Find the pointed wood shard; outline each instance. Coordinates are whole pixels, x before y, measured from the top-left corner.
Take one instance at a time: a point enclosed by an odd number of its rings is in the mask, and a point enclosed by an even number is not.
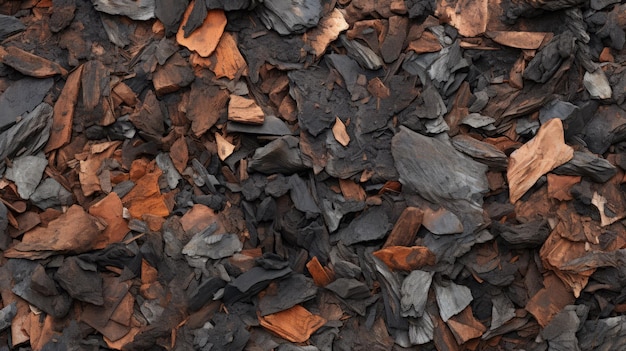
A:
[[[511,204],[514,203],[522,197],[526,191],[530,189],[541,176],[572,159],[574,154],[574,150],[564,142],[564,133],[561,119],[556,118],[550,120],[541,127],[534,138],[511,154],[507,175],[509,186]]]
[[[225,14],[223,10],[213,10],[209,11],[202,25],[186,37],[183,29],[193,9],[195,2],[191,2],[184,15],[183,20],[176,35],[176,39],[179,44],[186,47],[191,50],[196,52],[203,57],[207,57],[214,52],[224,31],[227,21]]]
[[[83,67],[82,65],[69,75],[60,96],[54,106],[53,123],[49,140],[45,148],[46,153],[59,148],[69,143],[71,139],[72,126],[75,108],[77,102],[80,89],[80,84]]]
[[[0,62],[13,68],[23,74],[26,75],[38,78],[45,78],[54,76],[58,74],[65,76],[68,72],[63,67],[56,63],[39,56],[30,53],[16,47],[11,46],[5,49],[0,46]]]
[[[233,152],[235,148],[236,147],[218,133],[215,133],[215,137],[217,145],[218,153],[219,158],[223,161],[230,156]]]
[[[336,116],[336,121],[332,129],[335,138],[341,145],[346,146],[348,145],[350,141],[350,137],[346,130],[346,127],[341,120],[337,117]]]
[[[323,317],[313,314],[299,304],[289,309],[273,314],[258,317],[261,326],[275,333],[281,337],[292,342],[301,343],[307,341],[314,332],[327,322]]]
[[[329,44],[338,38],[340,33],[348,29],[349,25],[346,21],[343,15],[339,9],[334,9],[333,11],[321,19],[317,26],[307,31],[304,37],[307,44],[312,47],[317,59],[319,59],[324,53]]]
[[[553,34],[544,32],[526,32],[522,31],[518,32],[512,31],[495,31],[491,32],[487,32],[486,35],[497,43],[514,48],[534,50],[539,48],[544,41],[547,42],[552,38]]]

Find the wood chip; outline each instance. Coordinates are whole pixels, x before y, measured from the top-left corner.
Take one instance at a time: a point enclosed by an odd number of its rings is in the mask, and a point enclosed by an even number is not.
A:
[[[339,181],[340,188],[343,195],[347,200],[362,201],[366,201],[366,194],[362,187],[357,183],[351,180],[341,179]]]
[[[348,29],[349,25],[346,21],[343,15],[339,9],[335,8],[333,11],[321,19],[317,26],[311,29],[305,33],[304,39],[307,44],[312,47],[317,60],[324,54],[329,44],[337,39],[340,33]]]
[[[189,153],[187,143],[185,137],[180,137],[173,143],[170,149],[170,156],[178,172],[182,174],[187,166],[189,159]]]
[[[428,265],[434,265],[436,261],[436,256],[428,248],[421,246],[414,246],[410,247],[400,246],[390,246],[374,252],[373,255],[375,256],[385,263],[390,269],[408,271],[416,270]]]
[[[537,49],[545,42],[547,42],[553,37],[552,33],[540,32],[514,31],[492,31],[485,33],[486,36],[498,43],[507,46],[515,48],[532,50]]]
[[[383,247],[384,248],[392,246],[409,246],[413,245],[418,231],[421,226],[424,214],[422,210],[416,207],[409,207],[405,208],[395,224]]]
[[[255,100],[246,98],[236,95],[231,95],[228,106],[228,120],[241,123],[255,125],[262,125],[264,121],[265,117],[264,113],[260,106],[256,102]]]
[[[346,130],[346,127],[342,121],[337,116],[336,119],[335,123],[332,128],[333,134],[335,138],[340,144],[344,146],[344,147],[348,145],[350,141],[350,137]]]
[[[307,269],[313,278],[314,282],[317,286],[323,287],[327,285],[333,281],[327,270],[323,267],[315,255],[306,265]]]
[[[186,47],[190,50],[197,52],[201,57],[207,57],[213,53],[217,46],[224,31],[227,21],[224,11],[218,9],[208,11],[207,15],[202,25],[185,38],[184,27],[192,11],[195,1],[192,1],[185,12],[183,18],[182,22],[176,35],[176,39],[179,44]]]
[[[572,159],[574,154],[574,150],[564,142],[564,135],[562,121],[557,118],[550,120],[541,127],[534,138],[530,141],[511,154],[507,176],[509,187],[511,203],[515,203],[527,190],[531,188],[540,177],[546,173]]]
[[[146,174],[138,180],[134,188],[122,198],[122,202],[128,209],[132,218],[141,219],[144,214],[150,214],[161,217],[166,217],[170,212],[160,191],[159,181],[162,171],[157,167],[151,172]]]
[[[241,76],[246,76],[248,73],[248,66],[237,45],[237,41],[235,35],[231,33],[225,32],[222,36],[214,53],[208,58],[209,62],[208,66],[215,74],[217,79],[225,77],[231,79],[236,79]]]
[[[481,337],[487,329],[479,320],[475,318],[472,312],[472,308],[468,306],[460,313],[452,317],[446,322],[453,334],[458,344],[460,345],[464,344],[470,340]]]
[[[258,317],[261,326],[275,333],[279,336],[289,341],[299,343],[306,342],[314,332],[327,322],[323,317],[313,314],[300,305],[296,305],[290,309],[273,314]]]
[[[30,53],[16,47],[11,46],[6,48],[0,47],[0,62],[13,68],[23,74],[26,75],[38,78],[43,78],[52,77],[60,74],[64,76],[68,73],[63,67],[56,63],[36,55]]]
[[[235,146],[218,133],[216,131],[215,136],[215,137],[217,145],[218,153],[219,158],[223,161],[227,158],[234,152]]]
[[[551,173],[547,175],[548,189],[548,195],[552,198],[562,201],[566,201],[574,199],[570,192],[571,187],[581,181],[582,177],[578,176],[567,176],[557,175]]]
[[[102,233],[94,244],[94,249],[101,249],[112,243],[121,242],[129,231],[130,231],[126,221],[123,217],[123,205],[121,200],[115,192],[111,192],[103,199],[93,205],[89,209],[89,214],[103,219],[107,224],[107,228]]]
[[[449,19],[449,24],[456,28],[462,36],[469,37],[477,36],[485,32],[490,18],[489,4],[489,0],[459,0],[452,2],[438,2],[437,8],[435,13],[437,17]]]
[[[545,327],[554,317],[560,311],[567,305],[574,303],[575,299],[568,287],[563,284],[563,282],[553,274],[547,274],[544,278],[543,285],[545,286],[541,290],[530,299],[525,308],[534,316],[542,327]]]

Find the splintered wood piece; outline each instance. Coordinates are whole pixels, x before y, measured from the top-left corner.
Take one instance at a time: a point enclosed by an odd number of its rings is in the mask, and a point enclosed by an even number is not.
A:
[[[480,321],[475,318],[472,312],[471,306],[468,306],[460,313],[452,317],[446,322],[454,336],[458,344],[461,345],[469,341],[469,340],[481,337],[487,329]]]
[[[144,259],[142,259],[141,270],[141,280],[142,284],[150,284],[156,282],[158,277],[158,273],[157,269],[152,266]]]
[[[130,328],[132,316],[135,299],[134,297],[129,291],[122,300],[114,311],[109,320]]]
[[[570,192],[571,187],[576,184],[580,182],[582,178],[581,176],[568,176],[558,175],[550,173],[547,176],[548,196],[555,199],[562,201],[568,201],[574,199]]]
[[[507,175],[509,186],[511,204],[514,203],[522,197],[526,191],[530,189],[541,176],[572,159],[574,155],[574,150],[564,142],[564,134],[562,122],[559,118],[554,118],[542,125],[535,137],[511,154]]]
[[[88,111],[92,111],[98,104],[103,96],[108,96],[110,92],[102,90],[109,88],[109,72],[102,62],[98,60],[87,61],[83,66],[84,67],[81,79],[82,93],[82,101],[84,106]]]
[[[169,210],[166,204],[163,196],[160,192],[159,179],[163,172],[157,167],[154,171],[146,174],[138,180],[135,186],[131,191],[122,198],[122,202],[128,209],[132,218],[141,219],[143,214],[150,214],[161,217],[165,217],[169,215]]]
[[[367,89],[373,96],[379,98],[384,99],[388,98],[391,94],[389,87],[387,87],[379,77],[375,77],[368,82]]]
[[[406,207],[403,211],[394,226],[383,247],[386,248],[393,246],[410,246],[414,244],[417,233],[422,224],[424,213],[422,210],[416,207]]]
[[[190,237],[206,229],[210,225],[215,222],[218,222],[219,226],[215,233],[223,233],[223,227],[219,221],[218,214],[210,208],[204,205],[198,204],[194,204],[192,208],[183,215],[180,221],[183,229],[189,237]]]
[[[225,89],[221,89],[217,86],[211,85],[206,85],[197,81],[191,85],[191,90],[189,96],[189,102],[186,107],[187,111],[187,117],[192,123],[191,129],[195,136],[200,136],[212,127],[219,119],[222,111],[227,105],[229,97],[229,92]]]
[[[114,94],[121,99],[122,102],[131,107],[134,107],[139,101],[134,91],[126,84],[122,82],[120,82],[114,86],[113,91]]]
[[[429,207],[425,207],[422,225],[431,232],[435,234],[442,235],[459,233],[463,233],[463,225],[460,219],[452,212],[443,207],[442,207],[437,210],[433,210]]]
[[[0,46],[0,62],[13,68],[24,75],[40,78],[48,78],[60,74],[64,76],[68,73],[63,67],[56,63],[13,46],[4,48]]]
[[[334,10],[320,20],[317,26],[307,31],[304,36],[304,41],[312,48],[317,60],[324,54],[329,44],[337,39],[340,33],[348,29],[349,25],[346,21],[342,13],[339,9],[335,8]]]
[[[94,244],[94,249],[102,249],[112,243],[121,242],[129,231],[129,229],[126,221],[123,217],[123,205],[121,200],[115,192],[111,192],[104,198],[93,205],[89,209],[89,214],[103,219],[107,223],[107,227]]]
[[[568,287],[554,274],[549,273],[544,276],[543,288],[529,300],[525,308],[528,311],[536,318],[541,327],[547,326],[557,313],[561,311],[567,305],[574,303],[575,299]]]
[[[340,144],[344,146],[344,147],[348,145],[350,141],[350,137],[348,133],[347,132],[345,124],[337,117],[336,116],[336,121],[332,129],[334,137]]]
[[[321,264],[315,255],[309,262],[307,262],[306,266],[314,281],[317,286],[324,287],[333,281],[333,280],[328,273]]]
[[[103,338],[109,348],[117,350],[121,350],[125,345],[129,344],[133,341],[135,337],[142,329],[138,327],[132,327],[128,333],[121,338],[116,340],[112,340],[104,335]]]
[[[509,85],[517,89],[523,89],[524,84],[523,79],[523,73],[526,68],[526,61],[522,54],[511,68],[509,75]]]
[[[30,338],[28,334],[28,330],[27,328],[30,321],[30,317],[31,313],[29,305],[27,302],[13,294],[9,288],[8,293],[3,292],[2,295],[3,302],[6,306],[13,302],[16,302],[17,309],[17,313],[11,322],[11,346],[13,347],[28,342]]]
[[[51,315],[47,315],[42,322],[41,316],[31,312],[30,317],[30,331],[29,329],[31,347],[34,351],[38,351],[43,349],[44,345],[51,341],[53,337],[57,337],[60,335],[54,330],[55,326],[54,319]]]
[[[170,156],[178,172],[182,174],[187,166],[188,161],[189,157],[189,153],[187,143],[185,137],[181,137],[175,141],[170,149]]]
[[[232,144],[218,133],[216,131],[215,136],[215,137],[217,145],[217,149],[219,158],[223,161],[227,158],[234,152],[235,146]]]
[[[115,150],[121,143],[121,141],[117,141],[113,142],[108,142],[92,145],[90,149],[90,153],[87,159],[83,161],[80,161],[80,167],[79,178],[82,190],[85,196],[89,196],[101,190],[99,176],[98,178],[98,173],[104,160],[112,157]]]
[[[347,179],[340,179],[339,182],[340,188],[343,195],[347,200],[362,201],[366,201],[366,194],[362,187],[357,183],[351,180]]]
[[[228,107],[228,120],[241,123],[255,125],[262,125],[264,121],[265,117],[264,113],[260,106],[256,102],[255,100],[246,98],[236,95],[231,95]]]
[[[261,326],[289,341],[299,343],[306,342],[314,332],[327,322],[325,318],[313,314],[300,305],[296,305],[291,308],[277,313],[264,316],[258,316],[259,321]]]
[[[439,315],[439,313],[435,313],[433,314],[429,314],[432,319],[434,325],[433,330],[433,341],[437,350],[458,351],[462,348],[457,344],[456,339],[454,335],[451,331],[446,323],[442,319]]]
[[[553,34],[545,32],[508,31],[491,31],[484,34],[499,44],[515,48],[532,50],[537,49],[541,46],[541,44],[548,41],[552,38]]]
[[[53,124],[48,142],[44,150],[47,153],[57,149],[68,144],[71,140],[72,126],[75,108],[78,98],[80,87],[81,77],[84,65],[82,65],[69,75],[62,91],[54,106],[53,119]]]
[[[598,210],[600,214],[601,222],[602,227],[609,225],[617,221],[623,219],[624,215],[623,211],[611,217],[607,216],[605,211],[608,200],[597,192],[594,192],[592,197],[591,202]]]
[[[434,265],[436,262],[436,255],[426,247],[422,246],[414,246],[410,247],[400,246],[390,246],[374,252],[373,255],[385,263],[390,269],[408,271],[416,270],[428,265]]]
[[[12,258],[42,259],[58,253],[80,253],[92,250],[94,245],[101,233],[105,229],[105,225],[97,218],[86,213],[83,208],[77,205],[72,205],[67,212],[49,223],[48,227],[38,227],[24,234],[22,241],[5,251],[4,256]]]
[[[224,11],[218,9],[208,11],[206,18],[200,27],[195,30],[187,37],[185,37],[185,32],[183,28],[187,22],[195,4],[195,1],[192,1],[185,12],[179,29],[176,35],[176,39],[179,44],[186,47],[190,50],[197,52],[201,57],[207,57],[213,53],[217,46],[226,26],[227,20]]]
[[[442,1],[437,3],[436,16],[439,18],[444,18],[449,19],[449,24],[455,27],[463,37],[475,37],[485,32],[490,19],[489,0],[459,0],[452,2]]]
[[[407,50],[411,50],[418,54],[437,52],[443,48],[437,37],[433,33],[429,31],[425,31],[419,38],[410,42],[407,47]]]
[[[248,66],[238,47],[235,35],[225,32],[222,36],[213,54],[206,59],[202,59],[201,56],[195,53],[191,56],[196,56],[199,58],[198,63],[208,60],[208,62],[201,65],[210,69],[213,71],[218,79],[225,77],[231,79],[235,79],[240,76],[248,74]]]

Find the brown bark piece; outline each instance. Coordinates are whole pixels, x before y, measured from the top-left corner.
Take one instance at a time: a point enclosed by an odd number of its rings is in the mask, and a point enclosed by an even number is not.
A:
[[[188,161],[189,157],[189,153],[187,143],[185,137],[181,137],[175,141],[170,149],[170,156],[178,172],[182,174],[187,166]]]
[[[163,123],[164,118],[163,117],[158,99],[150,89],[146,95],[140,109],[136,112],[130,115],[131,122],[140,130],[150,135],[157,136],[161,136],[165,131]]]
[[[133,107],[138,103],[138,98],[134,91],[126,84],[122,82],[117,83],[113,89],[113,93],[118,97],[128,106]]]
[[[406,207],[403,211],[394,226],[383,247],[384,248],[395,246],[409,246],[414,245],[417,232],[421,226],[424,214],[422,210],[416,207]]]
[[[416,270],[428,265],[434,265],[436,262],[436,257],[434,253],[430,251],[427,247],[419,246],[406,247],[404,246],[390,246],[374,252],[372,254],[385,263],[390,269],[408,271]]]
[[[98,219],[86,213],[83,208],[77,205],[72,205],[68,211],[57,219],[49,223],[48,227],[38,227],[24,234],[23,241],[5,251],[5,257],[14,258],[41,259],[60,253],[80,253],[92,250],[98,238],[106,226]]]
[[[564,142],[564,135],[562,121],[557,118],[550,120],[541,127],[534,138],[511,154],[507,175],[510,191],[510,199],[511,203],[515,203],[526,191],[530,189],[541,176],[559,166],[565,163],[573,158],[574,150]]]
[[[234,152],[235,147],[236,146],[231,143],[225,138],[218,133],[216,132],[215,134],[215,138],[217,146],[217,150],[219,158],[223,161],[227,158]]]
[[[82,65],[69,75],[62,91],[54,106],[53,119],[53,123],[49,140],[45,148],[46,153],[57,149],[68,144],[71,140],[72,126],[75,108],[77,102],[80,89],[81,77],[84,65]]]
[[[379,77],[375,77],[368,82],[367,89],[374,97],[385,99],[389,97],[391,94],[389,87],[387,87]]]
[[[439,2],[436,11],[436,16],[440,18],[445,18],[449,19],[449,24],[455,27],[463,37],[475,37],[485,32],[490,19],[489,4],[488,0],[458,0],[449,2]]]
[[[333,280],[326,270],[319,261],[315,255],[308,263],[307,261],[306,267],[313,278],[314,282],[317,286],[323,287],[327,285],[333,281]]]
[[[180,54],[176,53],[166,61],[165,65],[157,68],[153,75],[153,83],[157,96],[162,96],[176,91],[190,84],[195,78],[194,74],[187,60],[183,58]]]
[[[481,337],[487,329],[480,321],[475,318],[472,312],[471,306],[468,306],[460,313],[452,317],[446,322],[454,336],[458,344],[460,345],[464,344],[470,340]]]
[[[318,60],[325,52],[329,44],[337,39],[340,33],[348,29],[349,25],[346,21],[343,15],[339,9],[335,8],[334,10],[320,20],[317,26],[306,32],[304,36],[304,40],[309,46],[313,48],[313,52]]]
[[[240,76],[249,74],[247,64],[238,47],[235,35],[225,32],[222,36],[213,54],[208,58],[210,63],[208,67],[213,71],[218,79],[224,77],[231,79],[235,79]]]
[[[255,102],[257,101],[236,95],[231,95],[228,107],[228,120],[241,123],[255,125],[262,125],[264,121],[265,117],[264,113],[260,106]]]
[[[207,228],[211,224],[218,221],[218,214],[213,210],[205,205],[195,204],[180,220],[183,229],[189,237],[190,237]],[[219,234],[223,232],[223,227],[220,222],[218,228],[215,232]]]
[[[341,191],[344,197],[349,200],[360,201],[366,201],[366,194],[362,187],[357,183],[351,180],[345,179],[339,179],[339,183]]]
[[[107,227],[94,244],[94,249],[101,249],[112,243],[121,242],[129,231],[129,229],[126,221],[123,217],[123,205],[121,200],[115,192],[111,192],[103,199],[92,205],[89,209],[89,214],[103,219],[107,223]]]
[[[550,40],[553,36],[551,33],[541,32],[509,31],[494,31],[486,33],[486,36],[490,38],[499,44],[515,48],[532,50],[537,49],[541,46],[541,44]]]
[[[68,73],[63,67],[56,63],[36,55],[30,53],[16,47],[11,46],[11,47],[4,48],[0,47],[0,62],[15,69],[22,74],[38,78],[48,78],[60,74],[64,76]]]
[[[527,304],[526,308],[537,320],[542,327],[545,327],[553,319],[555,315],[568,305],[574,303],[575,299],[567,286],[557,277],[554,274],[548,273],[544,278],[543,282],[544,286],[538,293],[533,296]]]
[[[114,142],[108,142],[92,145],[90,148],[90,153],[86,160],[80,162],[80,170],[79,177],[82,189],[85,196],[89,196],[101,190],[98,172],[104,160],[112,157],[115,150],[122,142],[116,141]]]
[[[187,107],[187,117],[192,123],[192,130],[195,136],[200,136],[213,126],[219,119],[223,109],[227,106],[229,95],[228,90],[223,90],[216,86],[211,86],[199,83],[192,84]]]
[[[289,341],[299,343],[307,341],[314,332],[327,322],[323,317],[313,314],[300,305],[296,305],[291,308],[277,313],[264,316],[258,316],[261,326],[275,333],[279,336]]]
[[[163,196],[160,192],[159,184],[158,180],[162,173],[160,169],[157,168],[153,171],[146,174],[138,180],[134,188],[122,198],[122,202],[128,209],[132,217],[140,220],[144,214],[150,214],[161,217],[165,217],[169,214],[169,210],[166,204]]]
[[[185,12],[179,29],[176,35],[176,39],[179,44],[186,47],[190,50],[197,52],[201,57],[207,57],[213,53],[217,46],[224,31],[227,21],[224,11],[220,9],[208,11],[207,15],[202,25],[194,31],[187,37],[185,37],[183,26],[184,27],[192,11],[195,1],[192,1]]]
[[[348,133],[347,132],[345,124],[337,117],[336,116],[336,121],[332,129],[334,138],[342,145],[344,146],[344,147],[348,145],[350,141],[350,137]]]
[[[574,199],[570,192],[571,187],[581,181],[582,177],[578,176],[567,176],[552,174],[551,173],[547,175],[548,196],[555,199],[562,201],[568,201]]]
[[[89,111],[93,111],[104,95],[108,96],[110,92],[102,90],[109,87],[109,73],[107,68],[99,60],[92,60],[83,65],[83,71],[81,79],[82,93],[82,101],[85,108]]]

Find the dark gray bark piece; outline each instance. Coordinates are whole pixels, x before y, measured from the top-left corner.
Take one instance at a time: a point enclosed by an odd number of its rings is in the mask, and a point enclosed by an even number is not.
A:
[[[30,201],[36,206],[43,210],[51,207],[62,206],[69,206],[73,204],[73,195],[53,178],[47,178],[41,182],[30,197]]]
[[[565,32],[556,36],[542,49],[538,53],[528,64],[523,73],[523,78],[540,83],[546,83],[557,71],[560,67],[562,63],[574,53],[575,45],[575,39],[570,31]]]
[[[585,127],[582,138],[590,151],[596,154],[603,154],[607,151],[611,144],[626,140],[626,111],[616,105],[600,106],[589,122]]]
[[[241,351],[243,351],[250,338],[250,333],[247,326],[238,315],[232,314],[217,313],[213,318],[214,327],[208,331],[207,339],[209,342],[207,350]]]
[[[561,100],[553,100],[541,108],[539,112],[539,121],[544,125],[549,119],[558,118],[562,120],[564,125],[564,135],[566,141],[570,141],[573,137],[583,133],[585,126],[593,117],[598,107],[598,103],[593,100],[587,101],[581,104],[577,105]]]
[[[432,282],[433,272],[427,272],[419,270],[414,270],[406,277],[402,283],[401,293],[402,295],[401,304],[403,317],[423,317],[428,297],[428,292]]]
[[[287,125],[279,118],[275,116],[271,115],[266,115],[264,121],[263,125],[253,125],[240,123],[236,122],[228,121],[227,126],[227,130],[230,132],[236,132],[249,134],[278,136],[289,135],[293,134]]]
[[[13,319],[16,315],[17,313],[17,309],[16,302],[13,302],[0,310],[0,332],[6,329],[11,326],[11,323]]]
[[[503,325],[512,319],[516,316],[515,311],[515,307],[510,299],[503,293],[496,295],[492,298],[492,306],[491,321],[490,330],[495,330]]]
[[[76,5],[75,0],[52,0],[52,13],[50,19],[49,25],[51,31],[55,33],[59,32],[65,28],[71,23],[74,18],[74,14],[76,9]]]
[[[336,238],[346,245],[351,245],[364,242],[382,239],[392,227],[388,217],[384,209],[380,206],[374,206],[362,212],[360,216],[352,221],[347,227],[339,231]]]
[[[352,40],[348,39],[345,35],[340,35],[340,41],[346,49],[349,56],[358,62],[360,66],[370,70],[377,70],[381,68],[384,63],[382,59],[369,47],[363,44],[356,40]],[[367,96],[366,89],[362,88],[364,96]],[[356,100],[354,96],[353,95],[353,100]]]
[[[358,76],[363,73],[356,61],[346,55],[330,54],[325,56],[328,61],[339,73],[342,77],[346,86],[346,88],[352,97],[352,101],[355,101],[365,97],[369,94],[365,88],[357,83]]]
[[[134,22],[128,23],[120,20],[115,16],[104,13],[100,13],[100,17],[105,31],[110,42],[119,47],[122,48],[130,44],[131,43],[130,38],[131,34],[134,33],[137,24]]]
[[[7,38],[22,31],[26,28],[22,22],[14,16],[10,16],[2,14],[0,14],[0,42]]]
[[[595,182],[604,183],[613,177],[617,172],[617,168],[604,158],[598,156],[589,152],[579,151],[575,151],[572,159],[566,163],[554,169],[552,172],[557,174],[564,175],[584,176],[588,177]]]
[[[364,299],[370,297],[371,293],[367,285],[360,281],[356,279],[346,278],[339,278],[329,284],[325,286],[325,288],[332,291],[342,298],[347,299]]]
[[[316,217],[321,212],[314,199],[310,191],[308,186],[303,179],[296,175],[292,175],[289,179],[289,184],[291,188],[290,195],[295,207],[300,211],[306,214],[307,218],[312,218]]]
[[[40,154],[39,156],[22,156],[15,159],[13,161],[12,167],[8,169],[5,175],[7,179],[12,180],[17,186],[20,197],[25,200],[28,200],[35,190],[41,181],[43,174],[48,162],[44,155]]]
[[[408,320],[402,317],[401,294],[401,286],[400,279],[398,274],[390,271],[386,264],[374,256],[371,256],[377,279],[381,284],[381,288],[385,312],[385,318],[387,326],[391,328],[395,328],[403,330],[408,330],[409,326]]]
[[[298,145],[300,140],[293,136],[284,136],[269,143],[263,147],[256,150],[248,164],[248,170],[269,174],[276,173],[289,174],[307,169],[304,165]]]
[[[171,36],[177,32],[181,22],[184,13],[189,3],[189,0],[155,0],[155,7],[154,14],[163,24],[165,26],[166,36]],[[204,1],[199,1],[197,2],[201,3]]]
[[[400,177],[400,182],[411,191],[415,192],[427,200],[437,204],[448,201],[468,201],[472,207],[480,208],[482,204],[482,195],[488,191],[488,185],[485,173],[487,167],[456,151],[450,142],[427,137],[412,131],[405,127],[400,127],[400,132],[395,135],[392,141],[392,152]]]
[[[439,307],[441,317],[444,322],[453,316],[464,310],[469,305],[473,299],[470,289],[465,286],[457,284],[451,281],[444,284],[435,282],[434,284],[437,303]]]
[[[93,304],[98,306],[103,305],[104,301],[102,291],[103,285],[101,276],[96,270],[94,264],[93,270],[85,270],[84,267],[87,263],[75,257],[68,257],[64,259],[63,263],[56,273],[55,277],[59,284],[68,292],[70,296],[78,300]]]
[[[45,96],[51,88],[54,82],[53,78],[41,79],[26,77],[12,83],[0,97],[0,131],[7,129],[16,123],[18,117],[26,113],[34,110],[37,106],[41,104]]]
[[[56,284],[52,277],[47,274],[45,269],[42,265],[38,265],[34,270],[32,275],[31,288],[37,292],[45,296],[54,296],[59,294]]]
[[[178,186],[178,182],[183,179],[182,177],[175,167],[171,158],[169,154],[165,153],[160,153],[156,158],[156,162],[159,168],[163,171],[163,175],[166,177],[167,183],[170,189],[174,189]]]
[[[304,276],[303,274],[292,274],[286,278],[276,282],[277,289],[275,294],[269,293],[265,294],[259,301],[259,310],[262,316],[283,311],[303,302],[313,299],[316,295],[318,290],[312,279]]]
[[[307,29],[316,26],[321,17],[322,5],[320,0],[298,0],[286,2],[279,0],[265,0],[257,10],[261,20],[268,29],[273,29],[282,35],[286,35],[294,33],[302,33]]]
[[[189,294],[189,309],[192,311],[197,311],[208,302],[212,300],[215,293],[226,285],[225,281],[217,277],[211,277],[206,279],[199,285],[193,290]]]
[[[113,15],[123,15],[135,20],[148,20],[155,17],[155,7],[156,5],[155,0],[92,0],[95,10],[103,12]]]
[[[448,235],[460,233],[464,231],[463,225],[459,218],[452,212],[443,207],[442,207],[435,211],[427,208],[424,212],[424,216],[421,224],[432,233],[439,235]]]
[[[8,233],[7,228],[8,230],[8,210],[6,206],[3,202],[0,202],[0,250],[6,250],[9,246],[11,242],[11,238]]]
[[[580,349],[584,351],[601,351],[622,350],[626,348],[626,316],[618,316],[602,319],[585,321],[577,335],[579,342]]]
[[[386,63],[390,63],[398,59],[402,50],[407,34],[409,22],[407,18],[402,16],[393,16],[389,18],[389,28],[380,48],[381,56]]]
[[[547,341],[549,346],[548,350],[553,351],[580,351],[579,342],[575,334],[579,330],[580,326],[587,318],[589,307],[584,305],[568,305],[557,314],[554,317],[547,326],[541,330],[540,337]]]
[[[247,271],[239,276],[225,287],[225,291],[223,300],[227,304],[233,303],[256,294],[265,288],[273,280],[284,277],[293,271],[288,267],[282,269],[274,270],[265,269],[257,266]]]
[[[233,234],[214,234],[210,231],[204,231],[195,235],[183,249],[182,253],[193,258],[200,257],[206,257],[212,259],[218,259],[231,256],[242,249],[242,244],[237,235]]]
[[[170,38],[164,38],[159,41],[156,47],[155,51],[155,55],[159,64],[160,65],[164,65],[170,57],[176,53],[180,48],[178,44],[174,39]]]
[[[148,91],[141,107],[138,111],[130,115],[130,120],[136,128],[151,136],[160,136],[165,132],[164,123],[164,117],[161,111],[159,102],[156,96],[152,91]]]
[[[506,170],[508,163],[508,156],[491,144],[484,142],[463,134],[460,134],[452,138],[452,145],[459,151],[473,158],[474,160],[486,165],[492,170],[501,171]]]
[[[208,9],[222,9],[226,11],[230,11],[248,9],[253,5],[250,0],[205,0]]]
[[[184,32],[184,37],[187,38],[193,31],[201,26],[205,20],[208,13],[206,1],[196,1],[192,10],[183,28]]]
[[[415,320],[411,320],[409,324],[409,337],[411,344],[416,345],[422,345],[427,343],[433,340],[434,334],[434,328],[435,330],[433,319],[427,311],[423,316]]]
[[[31,286],[32,281],[31,276],[38,263],[24,259],[10,259],[6,265],[13,276],[14,285],[12,289],[12,292],[43,311],[57,318],[63,318],[69,311],[72,301],[70,297],[64,292],[54,296],[46,296],[35,291]]]
[[[547,220],[537,220],[529,222],[518,224],[502,223],[495,221],[492,224],[492,231],[494,235],[499,235],[514,248],[530,248],[542,245],[550,234],[551,230]]]
[[[419,101],[414,113],[420,118],[429,119],[436,119],[444,116],[447,112],[446,106],[437,90],[433,85],[430,85],[424,89],[418,98]]]
[[[348,213],[362,211],[366,206],[364,201],[347,200],[342,195],[330,190],[326,184],[317,184],[317,189],[320,208],[326,224],[330,232],[334,232],[338,228],[342,218]]]

